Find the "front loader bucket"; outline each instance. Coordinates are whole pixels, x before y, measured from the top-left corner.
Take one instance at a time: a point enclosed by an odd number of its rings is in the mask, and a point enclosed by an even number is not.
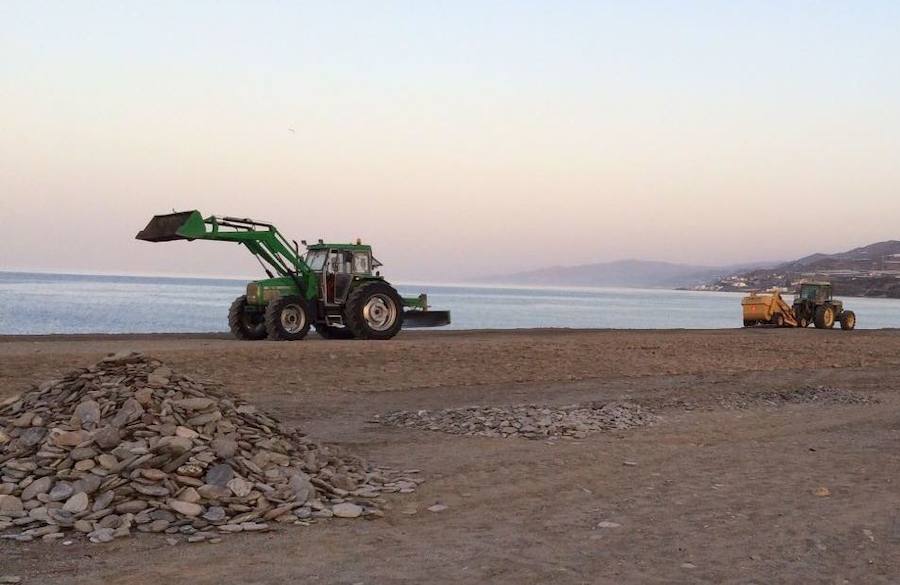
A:
[[[202,216],[197,210],[161,215],[157,215],[152,218],[145,228],[136,235],[136,239],[153,242],[161,242],[182,239],[193,240],[196,235],[204,233],[205,229]]]
[[[404,312],[403,325],[404,328],[414,328],[437,327],[451,324],[450,311],[440,310],[435,311],[427,310],[408,310]]]

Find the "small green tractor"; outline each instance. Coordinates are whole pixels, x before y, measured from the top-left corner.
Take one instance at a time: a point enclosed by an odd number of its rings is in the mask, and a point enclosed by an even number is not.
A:
[[[303,243],[307,250],[302,256],[297,241],[289,241],[271,224],[244,218],[210,216],[205,219],[197,210],[154,216],[145,228],[136,235],[136,239],[154,242],[201,239],[234,242],[247,248],[259,261],[269,278],[248,283],[245,293],[232,302],[228,315],[229,329],[240,340],[299,340],[305,337],[311,325],[325,339],[358,339],[385,340],[394,337],[402,327],[432,327],[450,324],[450,311],[430,311],[424,294],[411,298],[403,298],[376,270],[381,264],[373,257],[371,247],[358,241],[354,244]]]
[[[830,329],[834,327],[835,322],[839,322],[842,329],[851,330],[855,328],[856,322],[855,312],[843,309],[843,302],[833,298],[832,284],[825,282],[806,282],[801,284],[794,300],[792,310],[799,327],[806,327],[812,322],[816,328],[825,329]]]

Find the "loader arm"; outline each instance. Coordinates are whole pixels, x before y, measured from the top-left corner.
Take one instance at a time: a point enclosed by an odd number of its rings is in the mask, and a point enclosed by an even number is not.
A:
[[[292,278],[300,291],[306,298],[314,298],[317,293],[318,282],[316,276],[309,268],[299,253],[277,229],[274,225],[245,218],[224,217],[210,216],[204,219],[198,210],[154,216],[145,228],[136,235],[136,239],[154,242],[181,240],[193,241],[198,239],[234,242],[245,246],[252,254],[274,270],[278,275]]]

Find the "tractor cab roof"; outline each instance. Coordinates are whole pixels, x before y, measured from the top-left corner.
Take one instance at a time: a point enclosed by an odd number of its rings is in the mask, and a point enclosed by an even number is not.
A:
[[[371,252],[371,246],[369,245],[358,243],[355,244],[351,243],[329,243],[319,242],[314,244],[310,244],[306,246],[308,250],[312,251],[319,250],[327,250],[336,249],[363,252]]]

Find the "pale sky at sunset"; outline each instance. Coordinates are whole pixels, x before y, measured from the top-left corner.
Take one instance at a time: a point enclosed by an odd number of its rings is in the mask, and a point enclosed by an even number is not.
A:
[[[834,252],[900,235],[900,2],[89,2],[41,2],[0,0],[0,270],[255,275],[257,266],[247,252],[219,242],[151,244],[132,239],[154,213],[197,208],[204,213],[248,216],[275,222],[289,237],[338,241],[360,237],[373,244],[389,279],[441,281],[555,265],[635,258],[706,264],[793,258],[817,251]]]

